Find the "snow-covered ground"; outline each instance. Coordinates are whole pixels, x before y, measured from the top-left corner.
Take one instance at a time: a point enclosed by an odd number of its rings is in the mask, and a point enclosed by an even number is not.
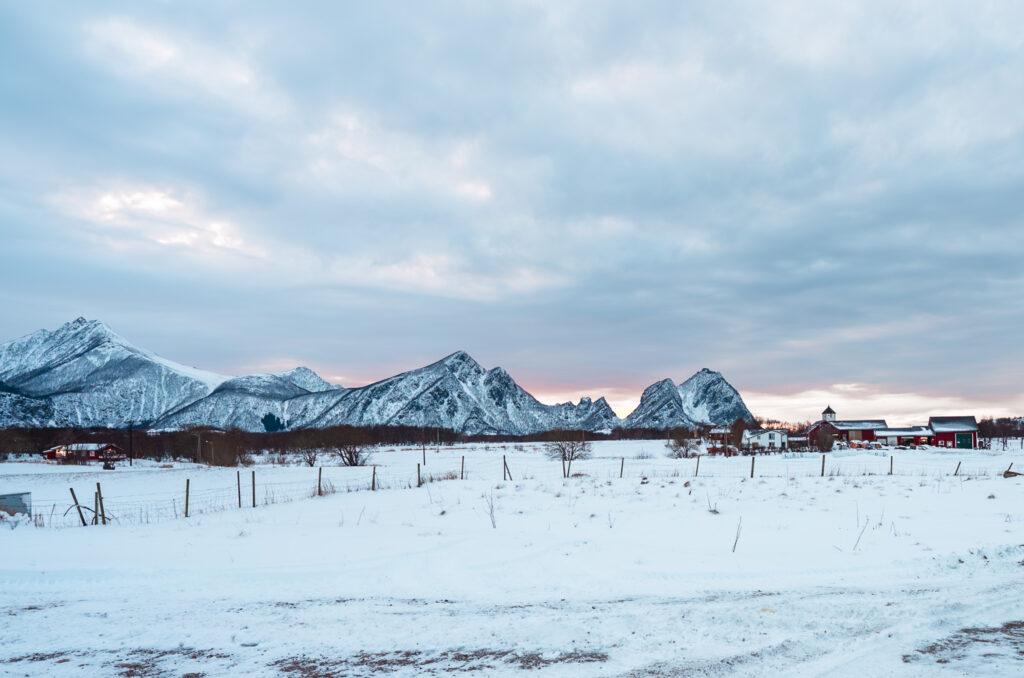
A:
[[[236,470],[144,463],[111,471],[20,462],[0,464],[0,493],[29,490],[44,529],[26,522],[0,532],[0,670],[0,675],[356,676],[440,674],[588,676],[921,675],[1020,675],[1024,664],[1024,478],[1002,478],[1003,469],[1024,466],[1021,452],[946,451],[842,452],[828,455],[823,478],[820,454],[758,456],[750,479],[750,458],[702,458],[696,478],[696,459],[670,460],[657,440],[597,443],[594,459],[572,465],[583,476],[562,480],[559,463],[546,460],[533,445],[477,445],[426,452],[425,486],[415,487],[420,450],[392,449],[375,454],[380,491],[369,491],[372,469],[324,466],[324,486],[335,493],[314,498],[318,469],[264,460],[240,471],[243,508],[237,508]],[[98,480],[112,525],[78,528],[68,488],[91,503]],[[182,518],[185,478],[190,482],[190,519]],[[251,474],[256,470],[258,508],[252,509]],[[502,456],[506,457],[514,480],[502,481]],[[457,479],[465,456],[465,481]]]

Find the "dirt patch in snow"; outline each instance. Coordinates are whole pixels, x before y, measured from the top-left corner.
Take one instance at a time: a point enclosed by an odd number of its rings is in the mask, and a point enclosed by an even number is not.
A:
[[[431,653],[409,651],[370,653],[360,653],[351,657],[339,659],[303,656],[286,658],[269,665],[284,674],[301,678],[328,678],[336,676],[364,676],[393,673],[412,668],[433,673],[477,672],[495,668],[500,665],[510,666],[525,670],[541,669],[556,665],[571,664],[600,663],[607,661],[608,656],[605,652],[576,650],[562,653],[523,652],[507,650],[481,649],[471,650],[462,649]]]
[[[979,658],[988,662],[1002,660],[1014,662],[1024,662],[1024,621],[1011,621],[995,627],[973,627],[961,629],[945,638],[918,649],[914,653],[903,655],[903,662],[908,663],[931,660],[941,664],[948,664],[967,661]]]

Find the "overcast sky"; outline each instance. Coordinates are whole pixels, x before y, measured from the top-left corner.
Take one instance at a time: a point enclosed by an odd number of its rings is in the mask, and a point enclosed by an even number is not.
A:
[[[830,403],[844,416],[886,416],[898,423],[934,413],[1024,414],[1024,2],[679,3],[536,2],[510,3],[4,3],[0,8],[0,302],[0,337],[9,338],[83,316],[102,319],[130,340],[175,360],[230,374],[308,365],[343,385],[360,385],[465,348],[486,367],[501,365],[543,401],[603,395],[625,416],[648,384],[667,376],[680,381],[704,365],[723,372],[758,414],[803,421]]]

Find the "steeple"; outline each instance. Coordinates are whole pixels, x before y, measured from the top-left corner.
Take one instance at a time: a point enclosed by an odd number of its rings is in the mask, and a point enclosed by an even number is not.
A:
[[[836,420],[836,415],[835,411],[830,407],[832,406],[827,406],[825,410],[822,413],[822,421],[832,422]]]

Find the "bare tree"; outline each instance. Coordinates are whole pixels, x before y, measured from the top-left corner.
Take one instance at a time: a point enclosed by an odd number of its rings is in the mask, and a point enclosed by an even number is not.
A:
[[[545,452],[550,459],[561,461],[563,466],[563,477],[569,477],[571,473],[571,465],[574,460],[590,458],[591,452],[591,443],[581,436],[580,440],[572,440],[552,441],[545,444]]]
[[[832,450],[834,442],[834,436],[823,426],[815,432],[813,443],[818,450],[822,452],[827,452]]]
[[[302,449],[300,453],[302,460],[307,466],[312,467],[316,465],[320,450],[321,449],[311,447]]]
[[[365,466],[369,461],[371,454],[369,447],[361,443],[352,442],[348,443],[344,443],[334,449],[334,453],[344,466]]]
[[[738,449],[743,448],[743,435],[748,427],[747,423],[743,418],[738,418],[731,424],[729,432],[729,443]]]
[[[668,450],[668,456],[674,458],[688,458],[700,452],[700,439],[699,434],[692,430],[687,428],[679,428],[672,431],[666,443]]]

